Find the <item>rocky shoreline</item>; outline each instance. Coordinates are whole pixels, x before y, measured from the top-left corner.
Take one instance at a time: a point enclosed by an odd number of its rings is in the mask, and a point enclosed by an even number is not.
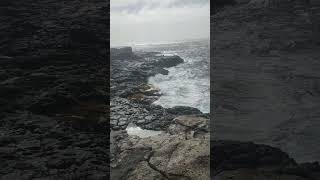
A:
[[[165,75],[169,72],[162,68],[171,67],[184,62],[179,56],[157,56],[156,53],[133,53],[131,48],[121,48],[119,49],[111,49],[111,100],[110,105],[111,145],[111,179],[143,179],[147,178],[152,179],[209,179],[209,114],[204,114],[196,108],[179,106],[171,108],[164,108],[158,105],[151,104],[161,96],[160,91],[147,83],[148,77],[160,73]],[[130,123],[132,123],[144,129],[163,131],[160,135],[142,138],[138,136],[130,135],[125,130]]]
[[[111,119],[110,124],[112,129],[110,138],[111,146],[111,179],[144,179],[147,177],[151,179],[224,179],[249,179],[254,177],[261,179],[279,179],[283,180],[296,179],[302,180],[309,179],[317,179],[320,168],[318,162],[299,164],[284,152],[278,149],[265,145],[259,145],[249,142],[245,142],[222,140],[210,140],[209,123],[210,114],[204,114],[195,108],[185,107],[176,107],[167,109],[160,106],[153,105],[152,103],[159,95],[158,89],[152,93],[144,90],[151,88],[147,83],[147,77],[162,72],[158,65],[156,71],[154,65],[167,57],[160,57],[148,54],[140,54],[140,58],[129,47],[124,54],[124,56],[133,58],[126,58],[114,57],[111,61],[111,74],[115,77],[120,77],[120,75],[113,75],[121,72],[121,78],[115,79],[111,78],[111,93],[113,88],[118,88],[111,97]],[[137,136],[129,135],[125,129],[131,122],[145,129],[160,130],[164,132],[159,135],[143,138]],[[144,98],[132,99],[128,98],[138,93]],[[130,74],[137,72],[142,72],[136,76]],[[212,154],[209,163],[210,149]],[[111,51],[119,51],[119,49],[112,49]],[[123,65],[121,71],[119,65]],[[112,72],[115,68],[116,72]]]
[[[0,75],[0,161],[0,179],[85,179],[100,180],[109,179],[109,157],[111,157],[111,179],[144,179],[148,177],[155,179],[209,179],[209,145],[208,114],[203,114],[194,108],[180,107],[167,109],[149,104],[159,96],[158,91],[144,85],[148,77],[157,73],[169,73],[162,68],[156,68],[154,62],[144,62],[149,57],[154,57],[154,53],[115,55],[119,61],[111,61],[113,68],[110,76],[108,53],[108,38],[109,2],[96,0],[88,2],[69,0],[68,2],[55,0],[21,0],[11,1],[5,0],[0,3]],[[232,141],[211,141],[211,176],[217,179],[230,179],[230,177],[245,177],[249,176],[263,174],[274,179],[282,175],[287,179],[317,179],[320,166],[316,163],[297,164],[283,152],[268,146]],[[162,135],[145,138],[128,135],[125,130],[130,120],[143,128],[164,131]],[[126,75],[122,75],[123,68],[128,70]],[[109,155],[109,139],[111,143],[111,151]],[[109,78],[112,84],[109,89]],[[157,66],[165,66],[161,62]],[[110,108],[107,104],[110,99]]]

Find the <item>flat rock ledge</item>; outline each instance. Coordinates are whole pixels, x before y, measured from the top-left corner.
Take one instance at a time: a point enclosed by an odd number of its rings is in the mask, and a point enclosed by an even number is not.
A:
[[[207,118],[191,116],[179,116],[170,127],[170,134],[169,131],[159,135],[145,138],[140,138],[136,136],[130,136],[124,131],[111,135],[112,139],[117,140],[118,143],[110,146],[115,147],[119,153],[113,157],[111,166],[113,169],[111,173],[111,179],[131,179],[142,180],[147,178],[150,179],[179,179],[202,180],[209,179],[210,168],[209,166],[210,162],[209,158],[210,154],[210,146],[209,133],[204,133],[203,136],[193,136],[190,127],[190,119],[195,119],[198,123],[194,124],[193,130],[206,126],[209,121]],[[178,121],[181,124],[177,124]],[[129,159],[130,165],[128,162]]]

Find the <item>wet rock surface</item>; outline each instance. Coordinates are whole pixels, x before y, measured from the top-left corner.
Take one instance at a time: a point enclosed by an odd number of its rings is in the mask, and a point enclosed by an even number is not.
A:
[[[279,149],[264,145],[259,145],[249,142],[245,142],[221,140],[210,139],[209,124],[209,114],[204,114],[195,108],[180,106],[169,108],[164,108],[160,106],[152,105],[152,101],[145,102],[145,96],[159,96],[159,92],[151,85],[146,84],[147,76],[152,68],[152,59],[156,62],[157,58],[152,55],[144,56],[139,54],[141,59],[131,59],[121,60],[120,64],[117,59],[112,62],[112,69],[118,69],[114,76],[121,77],[120,81],[112,78],[114,84],[110,84],[119,90],[113,92],[110,105],[111,109],[111,128],[112,130],[110,139],[111,145],[111,179],[201,179],[201,180],[210,178],[223,179],[252,179],[256,178],[267,179],[302,179],[317,179],[320,166],[316,163],[299,164],[286,153]],[[126,129],[130,123],[132,123],[144,129],[157,130],[161,130],[162,134],[142,138],[138,136],[128,135]],[[143,72],[136,76],[132,76],[132,71]],[[125,63],[132,64],[125,67],[118,68]],[[136,98],[131,97],[137,94],[141,94]],[[124,96],[124,91],[131,95]],[[210,146],[212,154],[210,158]]]
[[[130,58],[130,56],[125,59],[114,57],[111,61],[111,100],[110,104],[111,116],[111,166],[111,179],[194,179],[209,179],[209,122],[208,115],[203,114],[198,109],[189,107],[176,107],[168,109],[151,104],[161,96],[160,90],[147,83],[148,77],[152,76],[159,73],[166,74],[164,67],[170,67],[184,62],[179,56],[157,56],[157,53],[140,53],[135,56],[140,58]],[[133,135],[128,135],[126,129],[129,124],[134,124],[142,129],[155,130],[161,131],[161,134],[143,138]],[[123,48],[119,49],[112,49],[111,51],[119,51],[112,54],[122,54]]]
[[[184,110],[168,110],[160,106],[152,104],[155,101],[161,96],[160,90],[148,84],[148,77],[161,73],[164,67],[170,67],[183,62],[181,58],[177,56],[170,57],[153,55],[140,53],[134,53],[134,55],[129,56],[125,59],[118,57],[122,54],[128,54],[128,52],[123,52],[125,49],[132,53],[131,48],[111,48],[111,54],[115,54],[118,56],[111,56],[111,82],[111,98],[110,105],[111,119],[110,123],[113,130],[125,129],[130,122],[146,129],[159,130],[164,130],[168,127],[175,116],[189,112],[189,114],[202,114],[200,110],[188,107],[180,108]],[[159,63],[163,65],[159,67]],[[192,111],[188,111],[190,108]]]
[[[278,179],[287,180],[291,179],[304,180],[314,180],[319,179],[320,166],[318,162],[310,163],[305,163],[299,164],[286,153],[277,148],[265,145],[257,144],[250,142],[229,141],[223,140],[211,141],[211,152],[213,152],[211,158],[213,164],[211,174],[212,178],[217,179],[230,179],[230,178],[238,180],[247,179],[257,179],[274,180]]]
[[[108,162],[109,152],[109,125],[107,100],[109,91],[106,87],[109,79],[109,69],[106,61],[107,27],[109,6],[107,1],[98,1],[82,2],[76,1],[19,0],[15,1],[0,1],[0,85],[0,161],[0,179],[109,179],[109,166]],[[163,68],[155,67],[152,59],[155,53],[144,53],[134,56],[135,61],[119,56],[121,61],[112,61],[111,92],[112,97],[110,105],[112,116],[118,117],[110,120],[112,131],[110,135],[111,146],[112,170],[111,179],[144,179],[148,177],[155,179],[208,179],[209,158],[208,115],[196,113],[186,114],[171,113],[163,107],[150,105],[159,94],[145,83],[148,77],[158,73],[167,73]],[[243,179],[249,179],[262,169],[252,168],[253,164],[259,167],[264,163],[247,163],[248,158],[258,156],[262,159],[266,155],[267,159],[272,155],[271,160],[261,160],[263,162],[280,162],[284,166],[288,165],[302,169],[302,176],[291,172],[290,168],[286,168],[284,177],[305,179],[310,177],[316,179],[319,168],[318,163],[306,163],[297,165],[284,154],[275,149],[257,145],[236,143],[236,150],[229,152],[235,142],[224,142],[224,146],[218,141],[217,157],[221,157],[217,166],[224,171],[215,177],[230,178],[230,172],[242,174]],[[163,130],[164,134],[146,138],[129,136],[124,130],[130,121],[146,129]],[[232,103],[223,107],[233,110],[237,109]],[[274,178],[278,173],[268,171]],[[226,165],[231,162],[238,168]],[[124,49],[124,53],[130,53],[130,49]],[[306,76],[311,80],[317,80],[312,76]],[[248,170],[239,169],[241,167],[250,169]],[[290,47],[296,43],[289,43]],[[273,51],[274,56],[279,53]],[[296,76],[305,79],[305,76]],[[133,119],[130,115],[138,117]],[[275,153],[262,153],[271,151]]]
[[[209,133],[202,137],[190,136],[187,139],[187,134],[184,132],[176,130],[174,134],[164,133],[159,135],[145,138],[140,138],[136,136],[128,136],[125,131],[119,132],[114,132],[119,134],[110,137],[115,140],[114,141],[111,145],[115,151],[111,152],[112,156],[111,163],[112,170],[111,174],[111,178],[118,179],[141,179],[145,178],[158,179],[209,179],[209,158],[210,154],[209,147]]]
[[[108,78],[107,51],[107,23],[108,19],[107,10],[109,6],[107,1],[93,1],[89,2],[71,1],[64,2],[60,1],[37,0],[33,1],[28,0],[27,1],[1,1],[0,6],[0,85],[0,162],[0,179],[108,179],[108,164],[109,148],[107,143],[109,138],[108,132],[109,126],[107,115],[107,90],[106,86]]]

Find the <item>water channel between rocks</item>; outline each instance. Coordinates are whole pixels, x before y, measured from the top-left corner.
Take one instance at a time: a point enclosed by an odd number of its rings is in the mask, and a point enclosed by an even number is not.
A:
[[[162,131],[149,130],[143,129],[133,124],[129,124],[126,129],[126,130],[128,134],[129,135],[133,136],[133,135],[137,136],[141,138],[151,137],[152,136],[156,136],[164,132]]]

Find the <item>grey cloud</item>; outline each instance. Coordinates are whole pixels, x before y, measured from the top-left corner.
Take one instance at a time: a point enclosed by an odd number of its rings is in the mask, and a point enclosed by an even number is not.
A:
[[[169,42],[190,39],[209,38],[210,30],[210,5],[208,0],[161,0],[163,1],[155,0],[111,0],[111,45],[120,45],[142,43],[150,43]]]
[[[115,3],[115,1],[112,1],[111,4],[114,2],[115,6],[114,8],[112,5],[111,11],[116,11],[130,13],[137,13],[144,9],[153,9],[158,8],[165,5],[165,7],[169,8],[191,6],[201,6],[209,4],[210,1],[208,0],[170,0],[164,1],[144,0],[137,0],[135,1],[128,1],[127,3],[123,3],[119,4]]]

